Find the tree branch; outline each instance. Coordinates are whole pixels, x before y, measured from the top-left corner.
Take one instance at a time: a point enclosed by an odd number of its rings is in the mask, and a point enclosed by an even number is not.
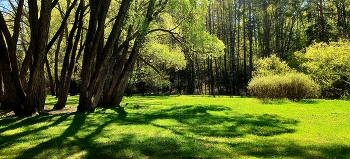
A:
[[[145,60],[140,56],[138,56],[138,59],[143,62],[147,65],[151,67],[155,72],[156,70],[156,73],[164,79],[165,79],[164,75],[162,74],[160,70],[159,70],[154,66],[150,63]]]
[[[46,48],[46,54],[47,54],[53,45],[54,43],[57,39],[61,33],[63,31],[67,21],[71,12],[75,6],[78,0],[74,0],[72,4],[68,9],[66,12],[65,16],[62,22],[60,27],[57,31],[54,36],[48,44]],[[80,13],[79,12],[78,10],[76,14]],[[83,13],[83,10],[82,11]]]
[[[14,27],[14,29],[12,39],[14,44],[17,44],[18,38],[19,37],[20,23],[22,15],[24,3],[24,0],[20,0],[18,6],[15,18]],[[14,49],[16,49],[15,47]]]
[[[175,28],[170,30],[158,28],[159,29],[154,29],[149,31],[148,34],[154,32],[160,31],[168,33],[177,41],[181,44],[182,42],[174,35],[176,34],[178,34],[171,31],[175,29]]]

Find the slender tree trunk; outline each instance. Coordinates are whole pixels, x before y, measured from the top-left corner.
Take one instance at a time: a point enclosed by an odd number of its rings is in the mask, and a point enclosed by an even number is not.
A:
[[[321,41],[323,42],[327,42],[327,39],[325,33],[325,24],[324,13],[323,0],[319,0],[318,5],[319,21],[319,36]]]
[[[52,76],[49,63],[47,58],[46,56],[45,63],[48,75],[49,82],[50,86],[50,91],[52,96],[55,96],[56,95],[55,90],[54,80]]]
[[[59,40],[58,38],[57,46],[55,52],[55,57],[54,72],[55,88],[56,95],[57,97],[60,92],[58,91],[59,83],[58,67],[58,63],[59,55],[61,48],[61,44],[63,39],[64,33],[63,31],[60,35]]]
[[[252,15],[253,17],[252,10],[252,0],[249,0],[249,14],[248,12],[249,18],[249,79],[252,78],[253,64],[253,31],[254,27],[253,20]]]
[[[75,15],[75,21],[72,28],[69,36],[67,49],[65,54],[64,61],[61,72],[61,77],[59,87],[60,94],[58,96],[58,100],[54,107],[54,109],[62,109],[65,107],[68,96],[71,80],[72,75],[75,64],[76,55],[78,46],[80,39],[83,25],[84,9],[83,11],[84,4],[84,0],[81,0],[78,8]]]
[[[236,27],[236,22],[232,20],[237,18],[236,17],[234,18],[232,9],[232,5],[233,4],[229,3],[229,23],[230,32],[229,39],[230,47],[229,54],[230,58],[229,56],[230,72],[230,94],[232,95],[236,95],[236,82],[237,84],[236,75],[235,58],[234,51],[235,53],[235,28],[237,28],[233,26],[233,22],[234,23]],[[236,15],[236,11],[235,10],[235,15]]]
[[[264,2],[262,7],[263,7],[264,12],[263,29],[263,35],[262,44],[263,44],[262,48],[263,53],[263,57],[266,57],[270,55],[271,54],[270,41],[270,29],[271,23],[268,11],[268,3]]]
[[[247,1],[243,0],[243,29],[242,27],[243,31],[243,72],[244,70],[243,75],[244,81],[243,88],[246,96],[247,92],[248,94],[247,87],[248,82],[247,71],[247,54],[246,37],[247,39],[246,30],[246,2]]]

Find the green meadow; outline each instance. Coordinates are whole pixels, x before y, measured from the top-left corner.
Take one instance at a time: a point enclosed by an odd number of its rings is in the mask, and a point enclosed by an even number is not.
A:
[[[208,96],[136,96],[122,99],[122,105],[127,113],[126,118],[121,109],[97,109],[94,113],[84,114],[75,113],[79,97],[70,97],[66,108],[60,112],[51,110],[56,101],[55,97],[48,97],[46,103],[47,115],[20,118],[2,113],[0,119],[0,158],[104,158],[299,158],[350,158],[350,102],[339,100],[305,100],[298,102],[291,102],[287,100],[272,101],[264,103],[254,98],[248,98],[221,96],[214,97]]]

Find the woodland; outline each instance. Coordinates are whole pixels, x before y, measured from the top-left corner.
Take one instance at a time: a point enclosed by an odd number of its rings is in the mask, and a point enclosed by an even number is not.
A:
[[[249,82],[256,77],[298,72],[306,75],[318,85],[312,85],[312,89],[321,91],[312,93],[312,98],[339,98],[348,99],[350,91],[350,13],[350,0],[112,0],[0,0],[0,109],[10,109],[18,116],[30,116],[37,113],[44,114],[45,99],[48,94],[56,97],[57,101],[52,109],[63,109],[67,103],[68,96],[79,95],[77,112],[92,112],[99,107],[104,108],[119,107],[124,95],[130,96],[134,94],[151,95],[176,94],[190,94],[245,96],[250,96],[254,91]],[[299,98],[290,97],[295,101]],[[270,77],[265,80],[271,81]]]

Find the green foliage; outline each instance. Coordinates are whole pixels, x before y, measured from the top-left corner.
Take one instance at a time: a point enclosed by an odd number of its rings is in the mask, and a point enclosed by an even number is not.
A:
[[[296,101],[306,98],[317,97],[319,93],[319,87],[309,76],[302,73],[297,73],[295,69],[290,68],[286,62],[282,60],[274,54],[269,57],[263,58],[256,60],[255,65],[255,70],[253,73],[253,78],[250,82],[248,86],[249,91],[256,97],[265,101],[271,99],[273,100],[287,98],[291,100]]]
[[[325,97],[338,98],[347,94],[350,90],[350,84],[349,86],[350,78],[350,42],[346,41],[339,41],[341,42],[320,43],[315,43],[310,46],[303,51],[295,52],[295,55],[301,64],[301,69],[306,73],[311,75],[315,81],[321,85],[322,89],[322,95]],[[343,83],[345,84],[338,84]]]
[[[180,33],[183,37],[184,41],[183,46],[193,52],[197,53],[198,57],[206,58],[209,56],[218,57],[224,55],[225,44],[215,35],[209,33],[205,27],[206,26],[205,21],[205,17],[207,13],[207,7],[209,2],[206,0],[196,0],[198,1],[190,0],[169,0],[168,10],[169,14],[173,16],[174,20],[173,20],[175,25],[179,25]]]
[[[126,93],[131,95],[132,94],[160,94],[169,93],[169,92],[171,85],[169,80],[165,77],[160,75],[153,69],[148,66],[147,66],[140,62],[137,68],[135,68],[134,72],[130,79],[129,78],[128,87]]]
[[[186,65],[186,62],[184,54],[180,48],[180,47],[176,45],[166,44],[168,43],[166,42],[171,40],[167,37],[163,36],[164,37],[159,37],[156,35],[148,35],[147,40],[144,45],[140,54],[141,56],[151,64],[157,66],[162,66],[166,68],[174,68],[177,70],[183,69]]]
[[[287,74],[285,73],[295,72],[295,70],[291,69],[286,62],[281,60],[280,58],[275,55],[277,54],[273,54],[268,57],[259,59],[254,62],[255,66],[255,71],[253,71],[253,77],[265,76],[272,75]]]
[[[255,96],[260,99],[264,100],[273,99],[280,99],[287,98],[294,101],[298,101],[302,99],[308,98],[317,97],[319,90],[319,86],[307,75],[300,73],[286,73],[288,74],[275,75],[259,76],[252,79],[248,86],[249,91]]]

